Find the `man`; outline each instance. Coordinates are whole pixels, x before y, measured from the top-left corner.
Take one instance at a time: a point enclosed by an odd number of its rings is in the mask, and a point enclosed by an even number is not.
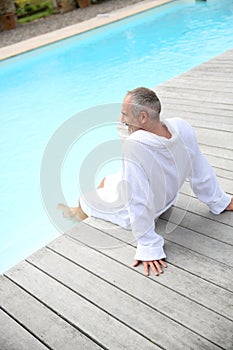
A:
[[[164,241],[162,237],[156,233],[155,220],[175,202],[178,192],[185,180],[189,179],[193,191],[198,198],[207,205],[212,213],[219,214],[225,210],[233,211],[233,199],[221,189],[211,166],[200,150],[192,127],[186,122],[179,118],[172,118],[168,120],[160,121],[161,104],[154,91],[141,87],[128,92],[123,100],[121,122],[128,127],[129,136],[124,143],[122,161],[122,167],[120,172],[103,180],[98,189],[96,194],[88,194],[80,198],[80,205],[76,208],[67,208],[60,204],[60,208],[65,209],[67,216],[75,216],[80,220],[84,220],[88,215],[109,221],[126,229],[131,229],[137,240],[137,248],[134,263],[134,267],[143,262],[145,274],[149,276],[149,267],[156,276],[162,273],[166,265],[163,259],[166,257],[163,249]]]

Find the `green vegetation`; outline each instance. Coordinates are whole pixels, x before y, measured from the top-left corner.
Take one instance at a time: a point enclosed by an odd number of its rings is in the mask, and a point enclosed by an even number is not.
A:
[[[53,0],[14,0],[14,1],[16,8],[16,14],[18,19],[18,23],[22,24],[25,23],[33,21],[40,18],[49,16],[57,11],[57,9],[54,9],[54,5]],[[91,0],[91,4],[96,4],[100,2],[102,2],[105,0]],[[77,3],[75,0],[76,5],[77,7]]]
[[[26,6],[27,4],[30,5],[39,5],[45,2],[45,1],[41,0],[14,0],[16,7],[18,7],[22,8]],[[52,3],[51,2],[51,1],[47,1],[48,2]]]
[[[17,0],[16,2],[15,0],[16,8],[16,13],[18,18],[18,22],[22,24],[28,22],[35,21],[33,20],[37,19],[51,15],[54,11],[54,9],[53,4],[51,0],[44,1],[36,0],[24,1],[26,0]]]

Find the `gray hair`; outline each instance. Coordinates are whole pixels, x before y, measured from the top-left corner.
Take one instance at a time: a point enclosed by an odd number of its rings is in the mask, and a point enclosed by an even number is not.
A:
[[[132,111],[133,115],[137,118],[140,114],[142,112],[147,112],[149,118],[159,120],[160,116],[161,108],[161,104],[159,99],[154,91],[144,87],[140,87],[135,89],[127,92],[127,97],[128,95],[132,96]]]

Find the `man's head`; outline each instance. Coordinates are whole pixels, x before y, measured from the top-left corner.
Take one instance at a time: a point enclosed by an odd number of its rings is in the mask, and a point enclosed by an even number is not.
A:
[[[144,87],[140,87],[135,89],[128,92],[125,97],[122,106],[122,111],[121,122],[126,124],[128,127],[129,134],[140,129],[149,131],[152,125],[158,123],[160,119],[161,104],[157,96],[154,91]]]

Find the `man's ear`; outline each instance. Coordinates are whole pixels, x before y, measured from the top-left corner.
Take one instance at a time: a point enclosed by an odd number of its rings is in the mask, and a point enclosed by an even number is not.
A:
[[[142,124],[145,124],[148,120],[149,117],[147,112],[146,111],[142,111],[140,114],[140,120]]]

